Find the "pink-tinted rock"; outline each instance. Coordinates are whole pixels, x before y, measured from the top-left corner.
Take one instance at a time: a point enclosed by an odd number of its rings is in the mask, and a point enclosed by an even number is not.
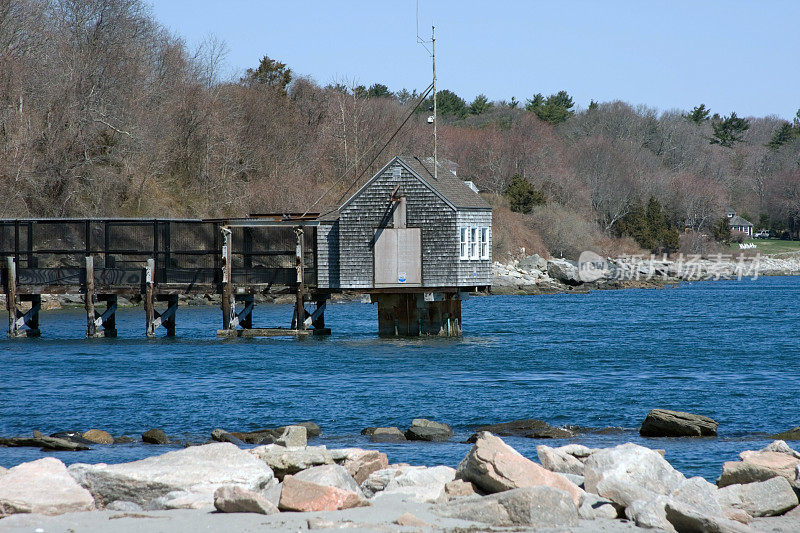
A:
[[[278,507],[283,511],[297,511],[301,512],[318,511],[331,511],[351,508],[363,505],[363,500],[354,492],[330,486],[324,486],[296,479],[293,475],[287,475],[284,479]]]
[[[466,497],[480,494],[475,486],[472,482],[457,479],[445,484],[445,493],[448,500],[461,497]]]
[[[388,458],[385,454],[375,450],[367,450],[354,448],[345,450],[345,459],[340,463],[356,481],[360,485],[374,472],[388,467]]]
[[[94,500],[90,493],[76,482],[68,472],[64,464],[58,459],[48,457],[31,462],[21,464],[0,475],[0,517],[17,513],[37,513],[51,515],[56,515],[70,512],[94,510]]]
[[[565,491],[570,495],[576,506],[580,505],[583,494],[582,490],[563,476],[549,471],[520,454],[498,437],[486,432],[480,432],[471,450],[458,466],[456,478],[473,483],[482,490],[488,493],[494,493],[519,488],[537,486],[548,486]]]

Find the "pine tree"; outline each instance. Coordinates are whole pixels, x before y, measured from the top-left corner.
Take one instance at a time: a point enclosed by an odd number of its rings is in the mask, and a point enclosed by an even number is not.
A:
[[[493,103],[489,101],[487,97],[483,94],[478,94],[470,105],[469,110],[470,114],[479,115],[487,111],[493,107]]]
[[[712,228],[712,235],[717,241],[722,242],[729,242],[731,235],[731,228],[727,217],[722,217]]]
[[[371,85],[367,91],[367,97],[374,98],[388,98],[394,96],[392,92],[388,88],[385,84],[375,83]]]
[[[588,109],[589,111],[593,111],[597,109],[598,109],[599,105],[597,102],[592,99],[589,104]]]
[[[469,109],[465,101],[452,91],[448,90],[437,91],[437,111],[442,116],[448,116],[458,118],[463,118],[467,116]],[[433,98],[431,95],[420,107],[421,110],[433,110]]]
[[[277,88],[285,92],[288,85],[291,81],[292,77],[291,69],[287,68],[286,64],[272,59],[265,55],[261,60],[257,69],[248,69],[242,81],[251,84],[259,84]]]
[[[689,121],[699,125],[706,121],[710,120],[709,119],[710,110],[706,108],[705,104],[702,104],[693,108],[691,112],[681,115]]]
[[[732,147],[735,142],[742,142],[744,131],[748,130],[750,125],[748,120],[737,116],[733,111],[730,116],[723,118],[712,123],[713,132],[713,136],[710,140],[710,144],[718,144],[725,147]]]
[[[526,106],[526,110],[533,112],[541,119],[553,125],[557,125],[565,121],[575,114],[572,110],[574,102],[567,92],[562,90],[555,94],[550,95],[545,99],[541,93],[537,93],[533,98],[528,100]]]
[[[534,206],[546,204],[546,199],[543,193],[536,190],[532,184],[517,174],[515,174],[512,178],[505,191],[505,195],[509,201],[511,210],[517,212],[527,214],[531,212]]]

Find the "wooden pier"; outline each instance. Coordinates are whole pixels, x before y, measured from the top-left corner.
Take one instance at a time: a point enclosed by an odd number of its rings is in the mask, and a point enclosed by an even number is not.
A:
[[[316,222],[313,216],[272,215],[239,219],[200,220],[186,219],[36,219],[0,220],[0,256],[5,257],[2,278],[9,318],[8,337],[33,337],[41,335],[40,322],[42,294],[73,294],[83,296],[87,318],[86,337],[115,337],[118,297],[123,296],[133,301],[142,301],[145,313],[145,334],[151,338],[163,329],[167,336],[175,336],[177,328],[179,295],[220,294],[223,301],[220,337],[331,334],[324,324],[324,312],[329,294],[316,291]],[[277,291],[294,293],[295,302],[289,327],[254,327],[255,296]],[[306,311],[307,303],[315,307]]]
[[[318,213],[271,214],[229,219],[39,219],[0,220],[0,258],[5,258],[2,279],[8,308],[10,337],[39,336],[41,303],[43,294],[81,294],[85,303],[88,337],[116,337],[116,315],[119,296],[144,303],[146,336],[152,337],[163,330],[168,337],[177,334],[180,295],[213,294],[221,295],[221,327],[216,334],[221,337],[330,335],[325,323],[326,303],[332,294],[345,291],[368,294],[377,305],[378,333],[389,336],[462,335],[461,302],[464,294],[491,288],[492,207],[479,195],[474,185],[458,178],[452,163],[436,165],[433,158],[396,156],[341,205]],[[294,302],[288,327],[255,327],[254,318],[255,297],[273,292],[293,293]]]

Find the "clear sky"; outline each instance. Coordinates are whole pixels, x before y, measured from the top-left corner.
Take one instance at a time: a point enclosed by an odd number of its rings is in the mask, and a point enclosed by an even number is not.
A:
[[[621,100],[665,110],[690,108],[701,103],[722,115],[735,111],[741,116],[776,115],[790,120],[800,105],[800,0],[627,0],[521,1],[419,0],[419,32],[429,38],[431,25],[436,24],[438,86],[470,100],[482,92],[492,100],[516,98],[523,102],[539,91],[546,95],[565,89],[582,108],[592,99],[599,101]],[[310,76],[323,85],[345,79],[361,84],[384,83],[392,90],[403,88],[422,90],[431,82],[430,61],[427,52],[416,41],[416,0],[345,0],[274,1],[152,0],[156,18],[193,46],[210,33],[228,43],[227,63],[232,73],[256,66],[264,54],[284,62],[296,73]]]

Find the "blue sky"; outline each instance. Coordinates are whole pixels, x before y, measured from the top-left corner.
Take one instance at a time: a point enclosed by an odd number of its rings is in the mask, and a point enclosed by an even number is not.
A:
[[[711,1],[523,1],[419,0],[420,32],[429,37],[431,23],[436,25],[438,87],[454,91],[468,101],[481,92],[493,100],[516,98],[523,102],[537,92],[548,94],[566,89],[582,108],[592,99],[599,101],[621,100],[665,110],[690,108],[703,102],[720,115],[735,111],[741,116],[776,115],[789,120],[800,107],[800,0]],[[368,1],[268,1],[154,0],[155,17],[194,47],[210,32],[228,44],[227,63],[232,73],[256,66],[264,54],[284,62],[297,73],[310,76],[322,84],[346,79],[367,85],[380,81],[393,90],[403,88],[423,90],[431,81],[429,54],[416,41],[416,0]]]

